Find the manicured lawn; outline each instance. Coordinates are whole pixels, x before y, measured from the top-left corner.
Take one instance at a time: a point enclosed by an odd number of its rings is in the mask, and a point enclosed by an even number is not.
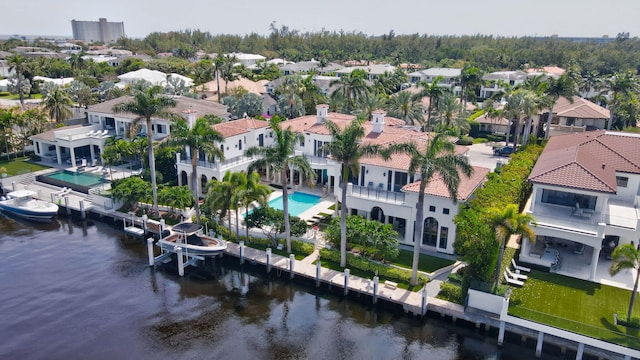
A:
[[[6,168],[6,172],[8,176],[13,176],[27,173],[41,170],[49,168],[49,167],[34,163],[28,161],[28,158],[20,158],[16,159],[12,159],[9,161],[0,161],[0,167]]]
[[[3,99],[15,100],[19,100],[19,94],[11,94],[8,92],[1,92],[0,95]],[[31,94],[31,96],[26,95],[25,94],[24,99],[41,99],[42,95],[38,93],[39,94]]]
[[[418,267],[419,271],[430,273],[447,266],[452,265],[454,261],[433,256],[424,254],[420,254],[419,262]],[[410,269],[412,268],[413,256],[413,251],[405,250],[401,249],[399,255],[395,260],[390,262],[394,265],[405,268]]]
[[[514,288],[511,296],[509,314],[523,318],[561,328],[622,345],[640,349],[640,330],[614,325],[613,314],[617,312],[619,317],[625,318],[630,298],[631,292],[623,289],[545,272],[533,270],[523,288]],[[640,316],[640,302],[637,298],[634,308],[634,316]]]
[[[245,246],[253,248],[259,250],[266,251],[267,248],[272,246],[269,244],[264,244],[253,242],[245,242]],[[279,250],[276,248],[272,248],[272,254],[275,254],[286,257],[288,258],[289,256],[286,251],[286,247],[281,250]],[[304,254],[294,254],[295,258],[295,259],[299,261],[304,259],[307,256]]]

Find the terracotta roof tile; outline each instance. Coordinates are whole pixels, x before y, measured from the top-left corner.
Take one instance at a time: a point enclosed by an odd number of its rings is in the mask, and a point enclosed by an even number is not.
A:
[[[640,147],[640,136],[620,133],[600,131],[564,135],[551,138],[545,149],[538,160],[529,177],[529,182],[607,193],[616,193],[617,189],[616,180],[616,172],[640,174],[640,156],[637,151]]]
[[[473,166],[474,172],[468,179],[464,174],[459,173],[460,179],[460,183],[458,188],[457,201],[466,201],[474,192],[474,191],[486,181],[486,176],[491,170],[487,168]],[[451,197],[447,188],[440,174],[435,174],[425,189],[425,194],[433,196],[448,198]],[[420,181],[417,181],[410,184],[405,185],[402,189],[403,192],[418,192],[419,190]]]
[[[245,133],[248,133],[250,129],[266,128],[270,125],[267,121],[259,120],[251,118],[243,118],[235,120],[214,125],[213,126],[214,129],[221,133],[222,136],[226,138]]]

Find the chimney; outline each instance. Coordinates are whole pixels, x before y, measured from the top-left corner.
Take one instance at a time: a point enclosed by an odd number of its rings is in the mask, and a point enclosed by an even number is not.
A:
[[[605,163],[602,163],[601,167],[603,168],[601,169],[605,169],[606,165]]]
[[[372,132],[376,133],[380,133],[383,131],[384,127],[384,118],[386,114],[386,112],[384,111],[379,109],[372,112]]]
[[[190,129],[194,127],[196,120],[196,110],[192,109],[188,109],[183,112],[186,115],[187,121],[188,126]]]
[[[316,124],[323,124],[328,115],[328,113],[329,105],[325,104],[318,104],[316,107],[317,113],[317,117]]]

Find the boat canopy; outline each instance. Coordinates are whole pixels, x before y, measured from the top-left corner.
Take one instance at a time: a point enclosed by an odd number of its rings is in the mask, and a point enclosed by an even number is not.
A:
[[[172,227],[173,232],[178,232],[188,234],[192,234],[197,232],[201,230],[203,226],[193,223],[183,222]]]
[[[18,191],[14,191],[7,193],[7,197],[8,196],[12,198],[25,198],[29,197],[29,198],[37,196],[37,194],[35,191],[27,190],[16,190]]]

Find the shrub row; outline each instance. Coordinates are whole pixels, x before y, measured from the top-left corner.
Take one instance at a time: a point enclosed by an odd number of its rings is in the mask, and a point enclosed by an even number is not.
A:
[[[411,277],[411,271],[406,270],[393,267],[374,262],[353,254],[347,253],[347,265],[352,268],[373,273],[377,271],[378,275],[381,280],[390,280],[395,282],[409,284]],[[326,259],[340,264],[340,252],[337,250],[325,248],[320,250],[320,255],[322,259]],[[427,283],[429,279],[422,275],[418,275],[418,281],[420,286]]]
[[[540,145],[531,144],[512,155],[509,163],[503,166],[500,173],[490,173],[488,179],[483,188],[477,190],[474,197],[467,206],[463,206],[454,220],[456,224],[456,239],[454,246],[457,253],[463,256],[468,265],[463,284],[464,293],[472,280],[489,281],[497,258],[498,247],[495,241],[495,235],[486,220],[486,210],[490,208],[503,208],[509,204],[518,204],[521,211],[531,192],[531,184],[528,183],[527,179],[535,163],[543,149]]]

